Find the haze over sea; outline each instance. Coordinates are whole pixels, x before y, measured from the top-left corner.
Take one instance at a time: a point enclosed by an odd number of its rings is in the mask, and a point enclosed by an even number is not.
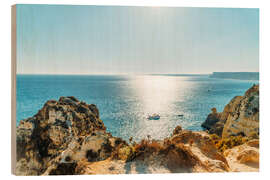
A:
[[[169,136],[172,131],[177,125],[181,125],[184,129],[197,130],[201,130],[201,124],[210,112],[212,107],[216,107],[218,111],[222,111],[224,107],[234,96],[243,94],[250,86],[259,81],[251,81],[209,78],[209,75],[142,75],[138,76],[120,75],[17,75],[17,126],[20,120],[33,116],[42,108],[45,102],[51,99],[58,100],[60,96],[74,96],[80,100],[90,104],[96,104],[100,112],[100,116],[108,130],[112,135],[126,139],[132,136],[137,141],[149,135],[153,138],[160,139]],[[148,120],[147,116],[157,112],[162,117],[158,120]],[[184,115],[182,117],[177,115]]]

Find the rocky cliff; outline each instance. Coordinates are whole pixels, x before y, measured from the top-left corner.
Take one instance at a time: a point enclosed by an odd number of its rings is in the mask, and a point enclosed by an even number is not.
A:
[[[245,136],[259,136],[259,85],[254,85],[249,89],[247,90],[243,96],[237,96],[232,99],[224,108],[223,112],[219,113],[216,110],[216,108],[212,108],[212,113],[209,114],[206,120],[201,126],[206,129],[212,134],[216,134],[225,138],[232,136],[240,135]]]
[[[68,148],[72,150],[78,148],[77,152],[77,156],[81,156],[85,158],[99,160],[105,159],[110,155],[110,151],[106,150],[111,148],[108,141],[111,137],[110,133],[106,133],[106,129],[103,123],[99,118],[99,112],[95,105],[91,104],[91,105],[79,101],[73,97],[61,97],[59,101],[51,100],[45,103],[44,107],[33,117],[21,121],[17,129],[16,135],[17,147],[17,161],[16,174],[21,175],[39,175],[46,171],[50,167],[58,166],[49,173],[54,174],[58,174],[58,167],[62,174],[74,174],[74,169],[75,165],[68,155],[66,156]],[[99,142],[95,144],[87,143],[91,138]],[[92,151],[87,152],[90,148]],[[65,172],[61,171],[63,168]]]
[[[17,129],[17,154],[16,175],[46,175],[89,174],[112,174],[135,173],[166,173],[189,172],[225,172],[234,170],[230,166],[234,167],[239,163],[244,163],[247,161],[238,160],[232,152],[228,152],[228,158],[218,149],[211,135],[205,132],[194,132],[186,130],[182,130],[181,126],[177,126],[170,137],[160,140],[154,140],[149,137],[139,142],[132,142],[128,143],[120,138],[114,137],[107,131],[102,121],[99,117],[99,112],[96,106],[92,104],[87,104],[78,100],[74,97],[61,97],[58,101],[52,100],[46,102],[42,109],[34,116],[21,121]],[[246,159],[254,154],[246,154]]]

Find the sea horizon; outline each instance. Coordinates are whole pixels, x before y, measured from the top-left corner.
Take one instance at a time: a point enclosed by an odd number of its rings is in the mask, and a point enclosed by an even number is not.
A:
[[[46,73],[18,73],[15,75],[77,75],[81,76],[96,75],[129,75],[210,75],[214,73],[215,72],[224,72],[222,71],[212,71],[214,72],[204,73],[96,73],[90,74],[92,73],[87,74],[71,73],[54,74]],[[260,73],[257,71],[226,71],[226,73]]]
[[[259,81],[250,80],[220,79],[210,78],[208,74],[193,75],[179,74],[165,74],[124,75],[41,75],[33,74],[25,75],[17,74],[17,126],[20,120],[25,119],[34,115],[41,109],[45,102],[52,99],[58,100],[62,96],[73,96],[87,103],[96,105],[100,111],[101,117],[109,131],[114,135],[127,139],[132,136],[137,140],[144,138],[150,133],[155,139],[160,139],[168,136],[171,131],[176,125],[180,124],[185,128],[191,130],[202,130],[201,124],[210,112],[212,107],[216,107],[218,111],[222,111],[225,105],[235,96],[242,94],[255,83],[259,83]],[[155,113],[159,114],[161,117],[159,121],[148,121],[146,117]],[[160,131],[151,131],[152,127],[160,128]],[[184,115],[180,118],[178,115]],[[148,127],[142,129],[142,126]]]

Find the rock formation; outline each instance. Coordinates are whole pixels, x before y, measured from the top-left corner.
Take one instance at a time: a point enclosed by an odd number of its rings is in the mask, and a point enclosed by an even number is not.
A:
[[[91,162],[83,160],[79,161],[76,171],[79,174],[106,174],[143,173],[168,173],[191,172],[225,172],[229,171],[228,163],[225,157],[219,152],[217,150],[214,144],[207,133],[203,132],[195,132],[184,130],[164,140],[142,140],[140,143],[122,148],[122,158],[113,156],[105,160]]]
[[[73,97],[62,97],[57,101],[51,100],[45,103],[44,107],[33,117],[21,121],[17,129],[16,135],[17,147],[17,156],[16,154],[17,163],[16,174],[21,175],[39,175],[51,168],[50,174],[74,174],[75,172],[76,160],[86,158],[90,161],[94,161],[106,159],[112,151],[111,141],[114,139],[109,133],[106,133],[106,129],[103,123],[99,118],[99,112],[95,105],[91,104],[91,105],[79,101]],[[119,144],[125,141],[119,140]]]
[[[244,96],[235,96],[225,107],[222,113],[217,113],[215,108],[212,109],[212,113],[209,114],[206,120],[201,126],[206,129],[212,134],[216,134],[225,138],[234,135],[253,136],[259,135],[259,85],[255,85],[245,92]]]
[[[238,172],[247,172],[258,171],[259,165],[259,141],[258,139],[254,139],[242,145],[234,147],[234,148],[226,150],[224,153],[224,154],[228,161],[231,171]]]

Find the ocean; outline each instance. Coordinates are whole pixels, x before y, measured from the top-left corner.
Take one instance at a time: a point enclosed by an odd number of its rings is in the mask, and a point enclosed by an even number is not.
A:
[[[53,99],[58,100],[60,96],[74,96],[80,100],[90,104],[96,104],[100,112],[100,116],[108,130],[113,136],[117,136],[127,140],[131,137],[136,141],[146,138],[148,134],[155,139],[162,139],[170,135],[177,125],[181,125],[184,129],[195,130],[202,130],[201,125],[211,111],[211,108],[216,107],[218,111],[222,111],[224,107],[234,96],[241,95],[249,88],[258,81],[237,80],[209,78],[209,75],[137,75],[139,76],[119,75],[25,75],[17,75],[17,116],[16,118],[18,126],[20,120],[33,116],[41,109],[46,101]],[[160,114],[160,120],[148,120],[147,116],[155,113]]]

